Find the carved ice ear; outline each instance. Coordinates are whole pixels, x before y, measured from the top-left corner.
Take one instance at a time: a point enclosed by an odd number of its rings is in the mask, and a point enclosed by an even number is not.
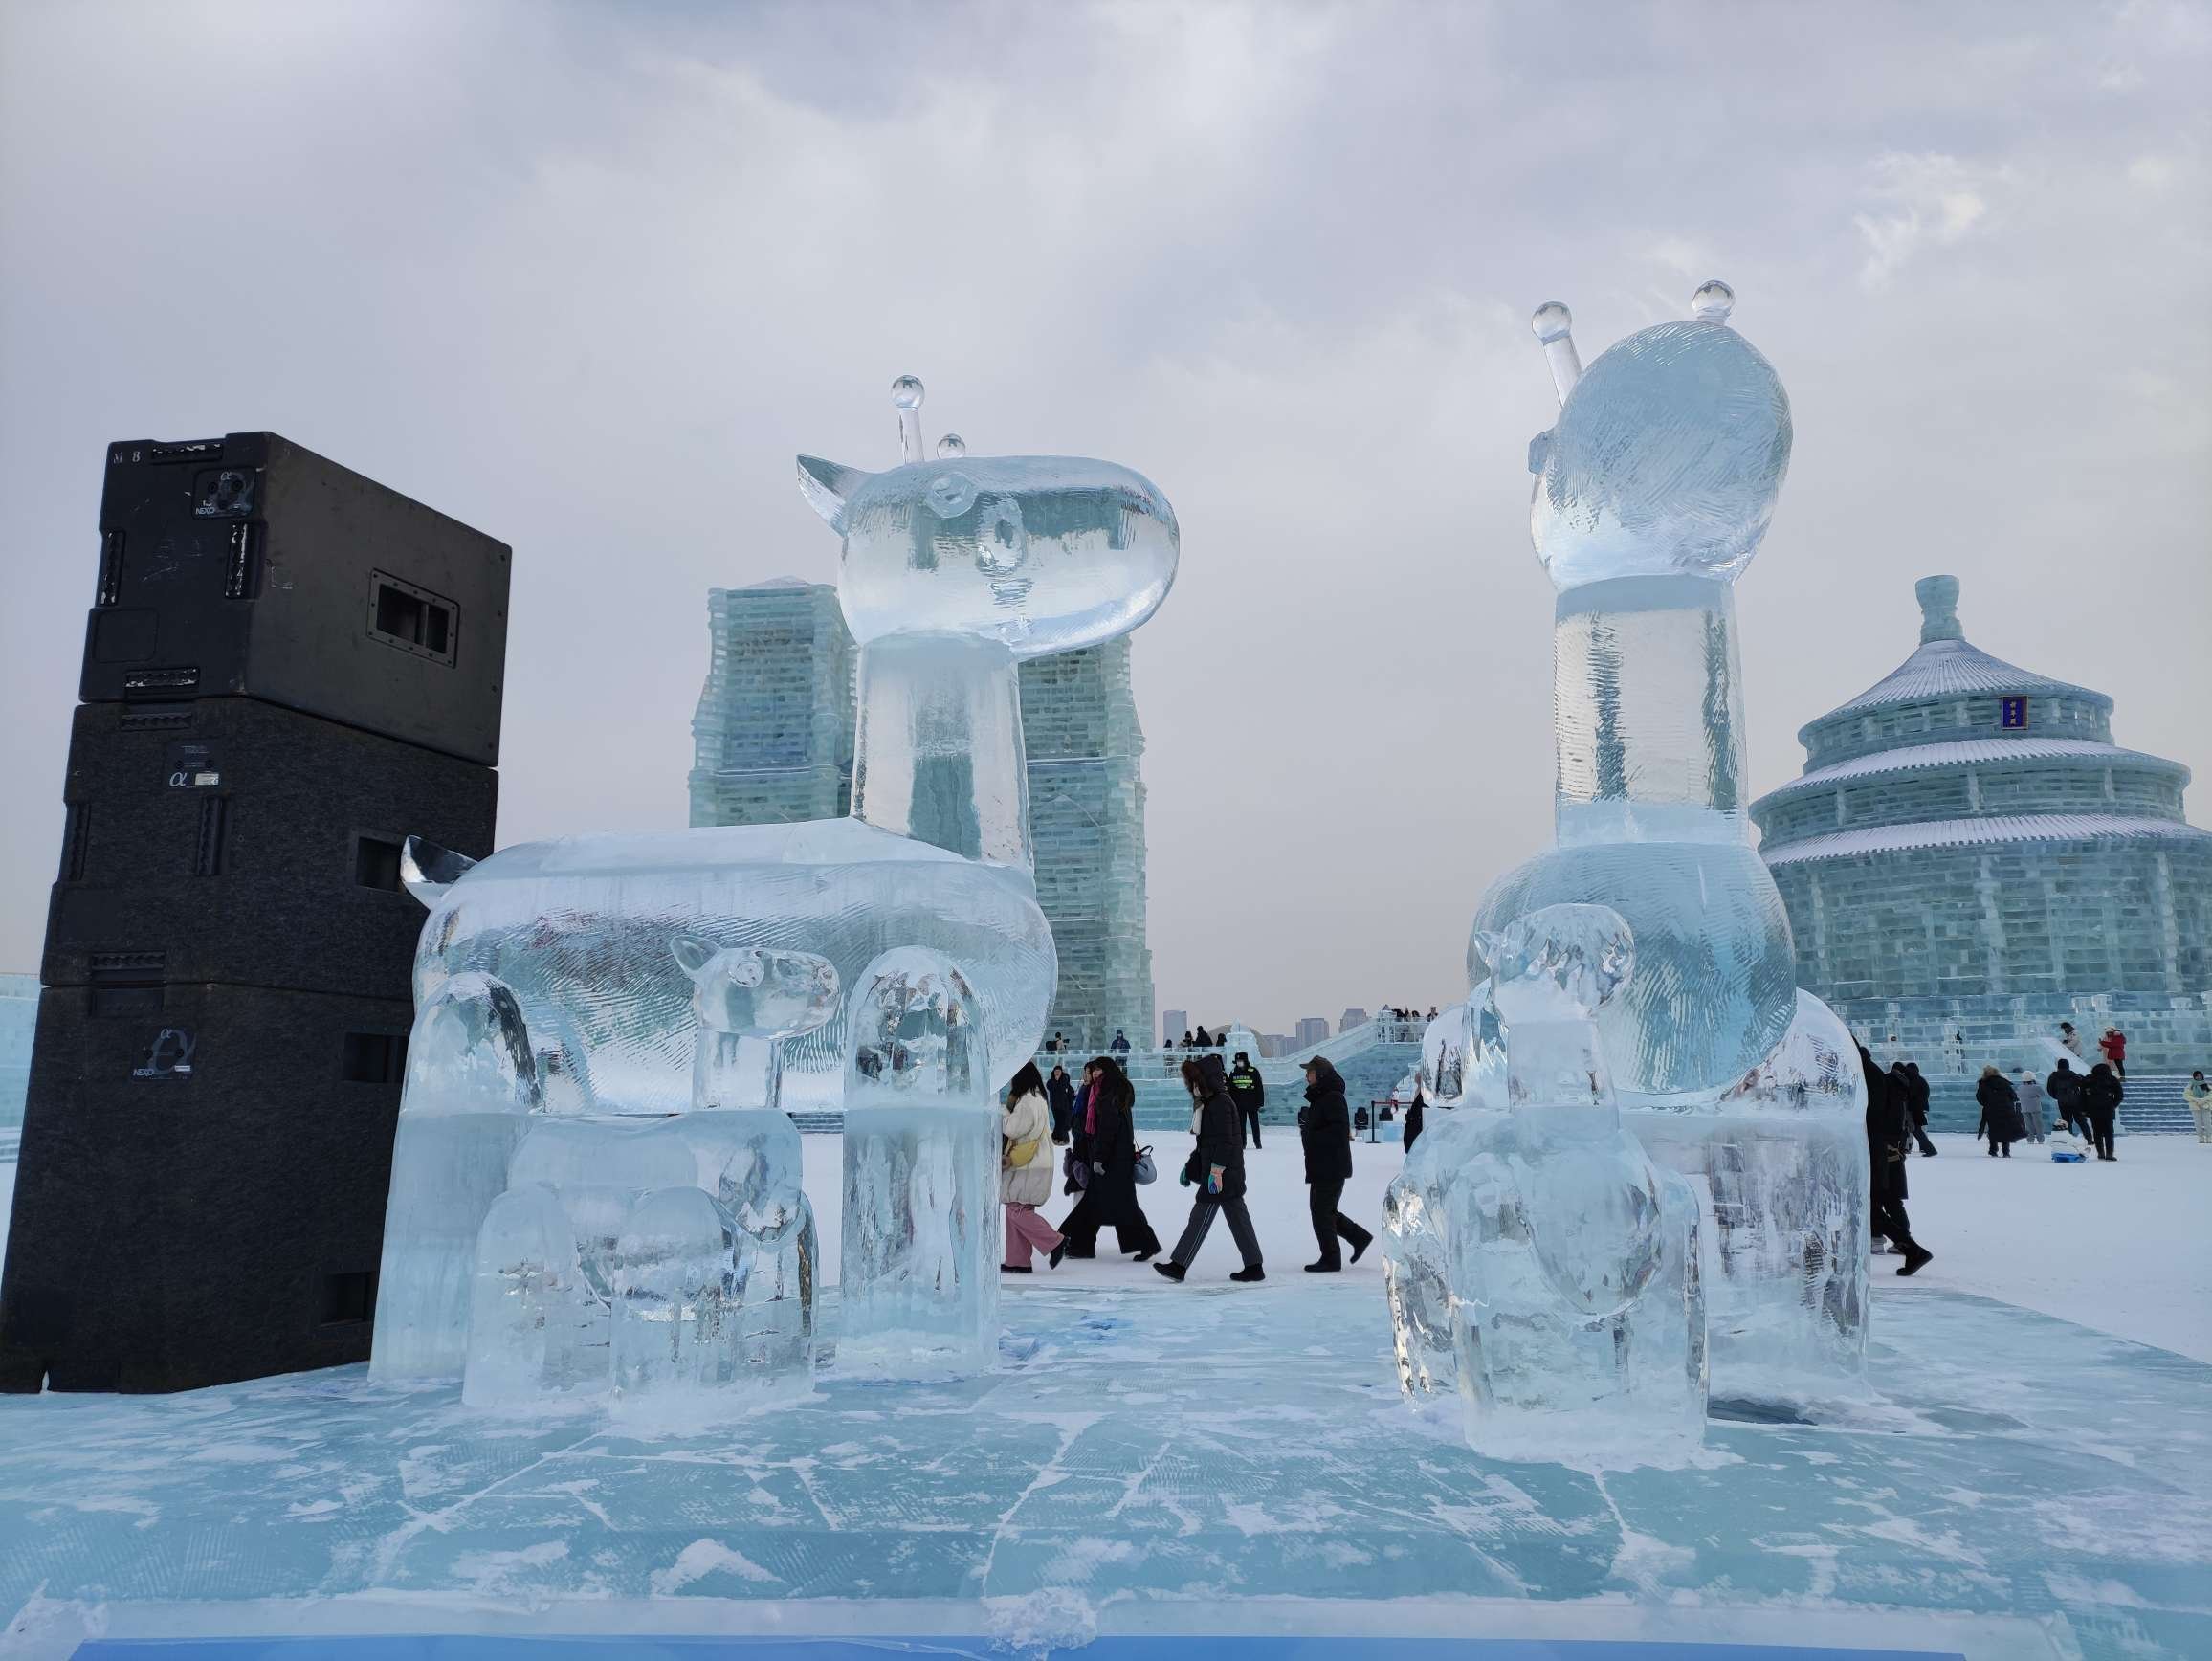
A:
[[[674,937],[671,941],[672,954],[689,978],[697,981],[707,964],[717,954],[719,948],[710,942],[694,935],[680,934]]]
[[[399,871],[405,888],[427,908],[434,908],[451,885],[479,862],[422,837],[409,835],[403,842]]]
[[[852,495],[873,476],[865,471],[813,456],[797,456],[798,484],[806,499],[833,530],[844,535],[846,505]]]

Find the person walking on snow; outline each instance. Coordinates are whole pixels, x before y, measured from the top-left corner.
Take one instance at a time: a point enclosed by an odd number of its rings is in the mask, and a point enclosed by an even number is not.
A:
[[[2212,1085],[2208,1085],[2203,1071],[2193,1071],[2188,1086],[2184,1086],[2183,1096],[2192,1113],[2199,1141],[2202,1143],[2212,1143]]]
[[[1039,1251],[1047,1253],[1049,1266],[1057,1269],[1065,1253],[1066,1240],[1040,1216],[1036,1207],[1051,1197],[1052,1162],[1048,1150],[1051,1123],[1045,1081],[1032,1062],[1026,1063],[1007,1086],[1007,1099],[1002,1111],[1001,1195],[1004,1211],[1005,1252],[1001,1263],[1003,1273],[1032,1273],[1031,1255]]]
[[[1900,1276],[1913,1275],[1934,1256],[1913,1237],[1904,1204],[1908,1191],[1905,1161],[1910,1145],[1910,1117],[1902,1096],[1862,1044],[1860,1053],[1867,1093],[1865,1122],[1870,1160],[1869,1187],[1871,1233],[1889,1239],[1905,1259],[1897,1272]]]
[[[1976,1089],[1976,1099],[1982,1109],[1976,1135],[1988,1137],[1990,1157],[2010,1157],[2011,1146],[2021,1136],[2019,1105],[2012,1087],[1995,1065],[1985,1065]]]
[[[1930,1109],[1931,1088],[1915,1063],[1909,1061],[1904,1064],[1906,1075],[1905,1101],[1913,1136],[1923,1157],[1934,1157],[1939,1151],[1930,1139],[1927,1130]]]
[[[1095,1057],[1086,1067],[1087,1108],[1077,1123],[1075,1156],[1085,1170],[1081,1197],[1060,1224],[1070,1256],[1095,1258],[1099,1231],[1108,1225],[1115,1227],[1118,1250],[1144,1263],[1160,1251],[1160,1242],[1137,1197],[1134,1088],[1121,1069],[1109,1057]]]
[[[2087,1144],[2092,1140],[2087,1116],[2082,1109],[2083,1076],[2073,1072],[2068,1059],[2062,1056],[2046,1081],[2046,1090],[2068,1133],[2077,1136]]]
[[[1168,1258],[1153,1266],[1160,1274],[1178,1283],[1183,1280],[1217,1215],[1225,1214],[1244,1265],[1229,1277],[1247,1283],[1265,1280],[1262,1252],[1245,1203],[1246,1183],[1239,1115],[1229,1096],[1219,1055],[1206,1055],[1183,1063],[1183,1077],[1194,1102],[1198,1126],[1198,1143],[1181,1174],[1181,1182],[1197,1189],[1186,1228]]]
[[[1069,1144],[1075,1101],[1075,1091],[1063,1064],[1056,1062],[1046,1084],[1050,1117],[1051,1140],[1054,1145],[1065,1146]]]
[[[1343,1268],[1338,1242],[1341,1239],[1353,1244],[1352,1261],[1357,1264],[1374,1236],[1338,1209],[1344,1186],[1352,1174],[1351,1127],[1343,1080],[1326,1057],[1316,1055],[1306,1064],[1306,1104],[1299,1113],[1298,1122],[1310,1194],[1310,1216],[1321,1255],[1305,1269],[1310,1273],[1338,1273]]]
[[[2046,1093],[2027,1068],[2020,1071],[2016,1091],[2026,1139],[2039,1145],[2045,1142],[2048,1126]]]
[[[1260,1117],[1265,1100],[1264,1081],[1245,1052],[1237,1052],[1226,1082],[1239,1112],[1241,1124],[1251,1147],[1256,1150],[1261,1146]]]
[[[2099,1062],[2082,1086],[2081,1102],[2090,1123],[2098,1160],[2109,1162],[2116,1160],[2112,1145],[2117,1110],[2124,1096],[2124,1089],[2107,1063]]]

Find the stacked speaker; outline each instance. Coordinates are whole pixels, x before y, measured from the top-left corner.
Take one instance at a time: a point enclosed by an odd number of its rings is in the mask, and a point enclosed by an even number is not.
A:
[[[508,546],[269,432],[186,443],[127,442],[107,447],[97,584],[69,751],[62,855],[50,907],[39,1010],[0,1302],[0,1389],[170,1390],[366,1358],[390,1155],[411,1017],[411,965],[424,911],[401,884],[401,845],[412,833],[479,858],[493,850],[510,553]]]

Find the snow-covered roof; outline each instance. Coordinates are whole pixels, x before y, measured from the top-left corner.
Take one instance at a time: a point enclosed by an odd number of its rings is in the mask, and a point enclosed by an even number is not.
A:
[[[1937,848],[2020,841],[2065,841],[2114,838],[2197,839],[2209,833],[2178,821],[2113,814],[2046,814],[2002,815],[1910,823],[1847,830],[1787,844],[1762,856],[1770,868],[1808,860]]]
[[[1835,719],[1898,703],[1939,700],[1961,696],[2026,694],[2075,698],[2110,706],[2112,700],[2103,694],[2024,670],[2001,660],[1960,638],[1927,640],[1893,671],[1872,686],[1807,726],[1806,730]]]
[[[1762,803],[1803,790],[1877,775],[1956,765],[2001,764],[2024,761],[2075,759],[2095,764],[2127,764],[2186,773],[2182,764],[2098,741],[2022,737],[1960,740],[1892,748],[1846,760],[1806,773],[1760,798]]]

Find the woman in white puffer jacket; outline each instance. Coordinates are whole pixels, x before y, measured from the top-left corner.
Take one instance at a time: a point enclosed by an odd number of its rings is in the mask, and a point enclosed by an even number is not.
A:
[[[1058,1268],[1065,1251],[1065,1240],[1035,1209],[1051,1197],[1053,1175],[1049,1105],[1045,1083],[1034,1063],[1029,1061],[1011,1079],[1002,1116],[1001,1196],[1004,1206],[1006,1241],[1003,1273],[1032,1273],[1031,1256],[1036,1251],[1048,1253],[1049,1267]]]

